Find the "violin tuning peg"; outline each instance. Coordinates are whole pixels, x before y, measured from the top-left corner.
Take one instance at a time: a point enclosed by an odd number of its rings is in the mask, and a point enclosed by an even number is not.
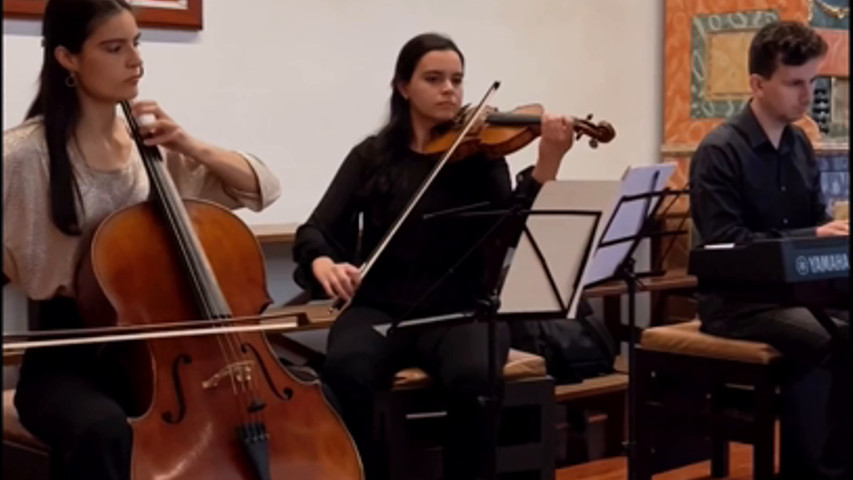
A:
[[[592,115],[591,113],[586,116],[586,120],[589,121],[593,119],[593,113]]]
[[[579,131],[576,135],[575,140],[579,140],[582,136],[582,133],[580,132]]]
[[[593,138],[594,139],[590,139],[589,146],[594,149],[598,147],[598,142],[597,140]]]

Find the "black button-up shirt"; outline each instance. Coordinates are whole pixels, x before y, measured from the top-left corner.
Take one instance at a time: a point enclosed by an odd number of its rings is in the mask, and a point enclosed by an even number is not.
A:
[[[816,227],[830,220],[820,185],[820,178],[811,144],[803,131],[798,127],[790,125],[783,131],[778,149],[773,146],[748,104],[743,111],[709,133],[701,143],[691,161],[690,170],[691,209],[693,221],[702,243],[744,243],[754,239],[793,236],[814,236]]]
[[[798,127],[790,125],[784,129],[778,149],[773,146],[748,104],[742,111],[709,133],[701,143],[691,160],[690,169],[690,190],[691,212],[698,243],[746,243],[756,239],[770,238],[814,236],[816,227],[830,220],[820,186],[820,179],[811,144],[803,131]],[[774,306],[747,303],[713,294],[698,294],[699,315],[703,322],[736,319]]]

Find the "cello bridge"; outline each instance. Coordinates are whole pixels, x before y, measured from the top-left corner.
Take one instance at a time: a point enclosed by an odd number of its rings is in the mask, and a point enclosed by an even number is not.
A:
[[[230,376],[237,383],[247,383],[251,381],[251,367],[254,362],[249,360],[228,364],[208,379],[202,382],[203,389],[209,389],[217,387],[223,378]]]

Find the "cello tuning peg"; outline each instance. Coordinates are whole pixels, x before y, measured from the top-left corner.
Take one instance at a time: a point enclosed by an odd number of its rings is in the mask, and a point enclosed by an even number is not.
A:
[[[138,117],[138,124],[141,126],[146,126],[155,122],[156,118],[153,114],[147,113],[143,114]]]

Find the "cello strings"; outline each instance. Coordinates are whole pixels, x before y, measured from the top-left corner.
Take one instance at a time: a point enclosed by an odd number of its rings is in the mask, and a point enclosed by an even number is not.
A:
[[[147,168],[152,185],[161,201],[163,213],[174,234],[181,257],[187,262],[191,261],[190,245],[187,244],[186,233],[180,227],[180,221],[186,219],[181,217],[179,212],[172,203],[172,199],[169,194],[175,192],[169,189],[168,179],[161,177],[161,166],[159,151],[154,147],[149,149],[144,145],[138,125],[127,102],[121,102],[122,108],[127,119],[138,148]],[[188,272],[190,279],[199,295],[200,306],[209,317],[210,309],[209,300],[198,276],[199,272],[193,268],[193,264],[189,264]],[[230,369],[227,373],[232,385],[232,393],[242,416],[248,410],[244,409],[248,404],[243,395],[238,390],[233,374]],[[217,335],[217,343],[221,353],[227,365],[233,365],[233,346],[226,340],[227,349],[223,344],[223,340]]]

